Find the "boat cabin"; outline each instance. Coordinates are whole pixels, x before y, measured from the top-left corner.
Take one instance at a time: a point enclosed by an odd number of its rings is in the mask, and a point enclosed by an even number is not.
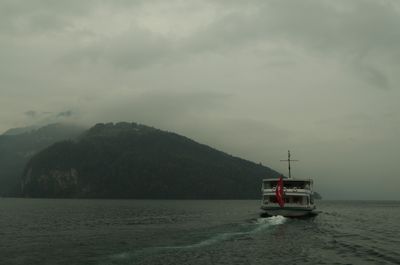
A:
[[[310,179],[283,179],[283,183],[284,197],[285,207],[311,207],[314,205],[313,194],[313,181]],[[263,206],[275,207],[279,207],[275,193],[278,181],[278,179],[264,179],[262,186],[262,195],[263,193],[262,202]]]
[[[312,187],[313,183],[312,179],[283,179],[283,182],[284,188],[289,189],[299,189],[312,190]],[[278,179],[264,179],[263,182],[263,189],[275,189],[277,185],[278,181]]]

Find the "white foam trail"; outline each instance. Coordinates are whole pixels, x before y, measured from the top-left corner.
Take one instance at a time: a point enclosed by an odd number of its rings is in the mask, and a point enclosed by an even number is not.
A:
[[[256,223],[261,224],[278,225],[283,224],[288,219],[282,216],[278,215],[279,216],[275,216],[264,218],[258,218],[256,222]]]
[[[234,232],[232,233],[224,233],[218,234],[208,239],[201,241],[198,243],[188,245],[176,246],[159,247],[158,249],[182,249],[197,248],[212,245],[222,241],[225,241],[236,236],[245,235],[249,233],[247,232]]]
[[[220,242],[228,240],[237,236],[249,235],[254,234],[271,227],[284,224],[287,220],[287,218],[280,216],[274,216],[270,217],[264,218],[259,218],[253,223],[257,226],[255,228],[249,231],[241,232],[235,232],[221,233],[209,238],[194,244],[187,245],[175,246],[155,247],[141,250],[141,253],[149,251],[150,252],[160,250],[167,250],[188,249],[199,248],[216,244]],[[135,253],[125,252],[111,256],[113,260],[117,261],[118,260],[125,260],[133,258]]]
[[[249,231],[243,232],[231,232],[218,234],[208,239],[201,241],[198,243],[188,245],[178,246],[159,247],[158,249],[182,249],[195,248],[207,246],[215,244],[220,242],[225,241],[237,236],[248,235],[253,234],[273,226],[280,225],[286,222],[287,218],[280,216],[274,216],[266,218],[258,218],[255,223],[257,226],[253,229]]]
[[[282,216],[271,216],[273,217],[262,218],[258,218],[256,221],[256,223],[260,226],[256,227],[253,231],[250,232],[253,234],[257,233],[270,227],[284,224],[287,220],[288,219]]]

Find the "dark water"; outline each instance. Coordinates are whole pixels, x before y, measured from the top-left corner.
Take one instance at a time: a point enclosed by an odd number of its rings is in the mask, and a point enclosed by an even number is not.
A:
[[[400,264],[400,202],[334,202],[320,201],[317,207],[323,212],[315,218],[302,220],[288,219],[282,217],[258,218],[259,201],[148,201],[126,200],[46,200],[24,199],[0,199],[0,264],[50,264],[97,264],[101,265],[134,264],[327,264]]]

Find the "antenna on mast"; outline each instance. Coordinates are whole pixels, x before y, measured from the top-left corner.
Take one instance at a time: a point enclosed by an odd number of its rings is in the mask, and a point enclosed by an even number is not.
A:
[[[290,162],[295,161],[300,161],[298,160],[291,160],[290,157],[290,150],[288,150],[288,159],[286,160],[281,160],[279,161],[288,162],[289,180],[290,178],[291,180],[291,169]]]

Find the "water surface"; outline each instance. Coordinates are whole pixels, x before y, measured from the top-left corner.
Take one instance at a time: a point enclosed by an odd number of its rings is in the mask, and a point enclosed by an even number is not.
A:
[[[322,212],[319,216],[309,219],[288,219],[283,217],[259,218],[259,201],[186,201],[100,200],[8,199],[0,199],[0,264],[42,264],[46,265],[65,264],[96,264],[100,265],[137,264],[273,264],[281,263],[286,264],[400,264],[400,202],[338,202],[320,201],[317,206]]]

